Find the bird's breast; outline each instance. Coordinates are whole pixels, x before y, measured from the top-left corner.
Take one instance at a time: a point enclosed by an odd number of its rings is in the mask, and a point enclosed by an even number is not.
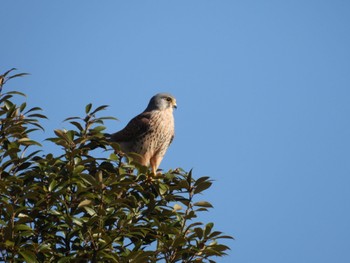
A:
[[[152,158],[152,156],[157,155],[163,156],[169,146],[174,135],[174,118],[171,110],[165,110],[163,111],[155,111],[151,112],[149,119],[149,127],[147,131],[140,135],[132,141],[126,142],[121,142],[121,146],[123,150],[126,150],[126,152],[135,152],[145,157],[148,163],[148,158]]]
[[[174,135],[174,119],[173,115],[171,111],[155,111],[152,115],[150,119],[150,128],[149,132],[145,134],[143,138],[144,142],[142,147],[144,151],[148,151],[155,152],[163,151],[165,152],[169,145]]]

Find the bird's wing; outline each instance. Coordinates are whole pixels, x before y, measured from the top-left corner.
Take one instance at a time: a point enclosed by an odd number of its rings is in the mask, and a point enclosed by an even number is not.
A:
[[[131,141],[137,138],[150,131],[150,123],[149,125],[151,114],[147,112],[145,112],[140,114],[132,119],[130,121],[126,126],[125,128],[111,135],[111,141],[118,142],[124,142]]]

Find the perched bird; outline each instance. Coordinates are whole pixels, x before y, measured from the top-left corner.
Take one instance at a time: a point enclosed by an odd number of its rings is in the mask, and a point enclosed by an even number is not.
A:
[[[127,124],[125,128],[115,133],[110,135],[110,141],[119,143],[122,151],[126,154],[132,152],[137,153],[139,163],[144,166],[151,166],[152,171],[155,175],[158,168],[166,152],[174,137],[174,124],[173,109],[177,108],[176,99],[171,94],[165,93],[159,93],[152,97],[146,109],[140,114],[135,117]]]

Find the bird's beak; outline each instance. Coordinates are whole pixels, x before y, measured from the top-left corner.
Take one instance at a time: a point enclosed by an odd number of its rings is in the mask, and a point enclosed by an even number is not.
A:
[[[175,101],[173,104],[173,108],[177,109],[177,105]]]

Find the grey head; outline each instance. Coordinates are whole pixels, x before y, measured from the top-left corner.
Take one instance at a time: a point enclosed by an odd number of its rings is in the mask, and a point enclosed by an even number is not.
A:
[[[152,97],[145,111],[159,110],[163,110],[177,108],[176,100],[175,97],[168,93],[158,93]]]

